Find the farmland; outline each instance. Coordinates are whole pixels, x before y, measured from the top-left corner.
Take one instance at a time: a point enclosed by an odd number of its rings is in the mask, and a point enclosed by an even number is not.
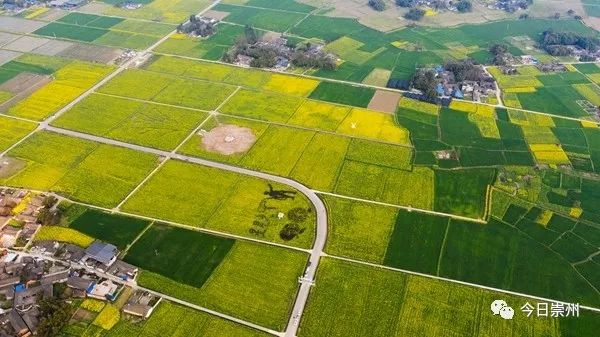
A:
[[[184,140],[190,132],[194,129],[209,115],[205,112],[147,103],[109,96],[94,94],[71,109],[52,124],[56,126],[124,141],[166,150],[172,150]]]
[[[100,330],[105,336],[118,337],[125,337],[133,335],[154,336],[152,337],[165,336],[176,336],[182,333],[192,336],[200,336],[223,337],[233,335],[243,337],[259,337],[265,335],[255,331],[205,313],[186,308],[169,302],[163,301],[158,307],[152,316],[146,321],[136,323],[122,318],[113,328],[107,331]],[[98,333],[98,329],[94,329],[95,325],[89,325],[84,331],[85,334],[92,333]],[[67,333],[71,331],[73,324],[66,328]]]
[[[146,270],[166,276],[178,282],[200,288],[225,257],[234,244],[234,240],[220,238],[197,232],[192,232],[188,230],[158,225],[152,225],[130,249],[127,254],[125,260]],[[179,258],[185,256],[185,259]]]
[[[54,79],[8,110],[9,115],[37,120],[41,120],[49,116],[86,91],[111,71],[110,67],[76,61],[74,61],[57,70],[54,74]]]
[[[265,336],[260,330],[279,335],[320,336],[596,336],[599,318],[585,307],[600,308],[600,210],[600,130],[595,111],[600,102],[600,66],[570,57],[553,57],[538,49],[539,35],[548,28],[592,36],[596,32],[573,18],[502,20],[481,24],[463,24],[444,29],[416,25],[386,32],[375,30],[312,1],[276,0],[223,0],[202,15],[221,17],[215,34],[204,38],[172,33],[157,48],[112,62],[87,62],[73,57],[44,56],[35,46],[49,41],[81,46],[81,55],[102,48],[144,50],[171,32],[191,15],[213,4],[203,0],[143,0],[141,8],[126,10],[115,0],[89,2],[67,14],[59,9],[21,14],[36,20],[0,21],[24,24],[0,35],[0,152],[10,149],[0,162],[0,185],[52,192],[63,198],[56,207],[57,225],[41,225],[33,241],[54,240],[87,247],[97,239],[118,246],[120,259],[140,270],[115,302],[75,299],[68,304],[76,310],[60,336]],[[500,86],[501,96],[478,102],[456,99],[435,104],[417,100],[414,92],[385,88],[390,80],[409,80],[416,68],[471,57],[484,65],[493,62],[489,46],[501,41],[518,60],[525,53],[543,62],[567,61],[564,71],[545,72],[534,66],[518,64],[513,73],[496,66],[485,66]],[[309,43],[307,50],[328,50],[339,56],[337,70],[291,67],[288,72],[247,68],[221,63],[221,56],[240,38],[251,38],[247,24],[255,28],[257,36],[278,39],[280,32],[290,45]],[[581,304],[581,318],[526,318],[520,308],[526,302],[537,303],[527,295]],[[120,310],[135,287],[164,297],[148,319],[140,320]],[[505,299],[516,311],[511,322],[488,313],[494,299]],[[12,220],[2,233],[29,229],[44,219],[29,208],[28,225]],[[2,191],[0,212],[18,217],[4,207],[12,190]]]
[[[579,319],[565,318],[560,319],[537,317],[529,318],[518,309],[524,302],[535,303],[535,300],[483,290],[436,280],[329,259],[325,259],[319,274],[321,286],[313,289],[313,294],[299,332],[299,336],[362,336],[366,334],[373,336],[444,335],[476,336],[517,333],[524,336],[535,336],[539,334],[550,336],[578,336],[582,333],[590,333],[598,323],[594,321],[594,314],[588,312]],[[495,298],[502,298],[515,308],[515,316],[511,321],[501,320],[488,313],[489,305]]]
[[[111,243],[121,249],[123,249],[130,243],[149,225],[148,221],[117,215],[107,213],[95,210],[88,209],[69,224],[69,228],[79,231],[97,239]]]
[[[269,190],[269,182],[274,189],[286,188],[277,184],[262,180],[212,168],[175,161],[167,163],[125,203],[123,209],[127,211],[204,228],[245,236],[255,237],[277,242],[283,242],[296,246],[306,246],[311,242],[314,231],[312,207],[304,196],[299,195],[294,199],[276,200],[267,198],[264,193]],[[287,241],[281,238],[280,234],[286,223],[276,217],[280,211],[285,214],[296,208],[305,209],[308,215],[296,224],[304,229],[301,234]],[[202,204],[190,202],[188,198],[192,195],[203,200]]]
[[[3,151],[24,137],[29,133],[34,130],[35,126],[33,123],[17,120],[11,119],[6,117],[0,116],[0,133],[4,136],[0,140],[0,151]]]
[[[174,30],[174,26],[158,23],[151,23],[132,20],[126,20],[121,18],[81,13],[71,13],[35,31],[34,34],[38,35],[77,41],[86,42],[115,47],[138,49],[143,49],[148,47],[157,41],[163,36]],[[145,33],[137,33],[141,31]]]
[[[34,135],[9,152],[8,156],[25,161],[26,165],[23,169],[14,175],[1,181],[10,185],[41,190],[49,190],[64,194],[74,199],[105,206],[115,206],[157,165],[157,157],[121,148],[112,147],[48,132],[42,132]],[[103,165],[109,161],[111,165]]]
[[[144,276],[145,271],[140,278],[140,284],[158,291],[225,313],[275,329],[282,329],[287,319],[286,315],[291,305],[292,294],[296,293],[297,283],[297,277],[304,267],[306,257],[301,253],[278,248],[273,248],[263,245],[238,241],[233,246],[227,255],[213,272],[202,288],[193,287],[176,283],[165,277]]]

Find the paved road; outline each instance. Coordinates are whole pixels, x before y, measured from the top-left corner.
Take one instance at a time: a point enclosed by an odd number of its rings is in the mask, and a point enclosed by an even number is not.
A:
[[[286,178],[265,173],[193,157],[177,154],[171,152],[123,142],[115,140],[79,132],[55,127],[48,125],[44,125],[43,130],[51,131],[73,137],[110,145],[117,146],[192,163],[259,178],[276,182],[295,188],[309,199],[315,209],[317,220],[317,227],[315,233],[315,240],[311,251],[308,265],[302,278],[299,280],[301,284],[285,334],[286,337],[293,337],[297,334],[299,323],[309,296],[310,288],[315,279],[315,274],[323,252],[327,236],[327,212],[324,204],[317,194],[307,187],[293,180]]]

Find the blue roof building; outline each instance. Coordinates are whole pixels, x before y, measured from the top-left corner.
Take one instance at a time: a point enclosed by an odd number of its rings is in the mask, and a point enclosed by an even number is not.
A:
[[[457,98],[464,98],[464,95],[462,91],[458,89],[456,89],[453,94],[454,97]]]
[[[119,252],[116,246],[106,243],[100,241],[96,241],[85,250],[86,255],[85,259],[91,259],[96,261],[109,267],[116,259]]]
[[[444,94],[444,86],[440,83],[439,82],[436,88],[436,91],[438,95],[443,96]]]

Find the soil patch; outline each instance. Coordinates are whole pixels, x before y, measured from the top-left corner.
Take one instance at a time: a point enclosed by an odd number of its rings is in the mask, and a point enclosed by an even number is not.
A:
[[[375,94],[368,105],[368,109],[387,112],[390,113],[394,113],[396,112],[401,95],[400,93],[383,90],[377,90]]]
[[[22,170],[27,165],[24,161],[17,159],[9,157],[0,158],[0,179],[8,178],[12,176]]]
[[[69,58],[73,58],[88,61],[104,63],[108,63],[113,61],[117,58],[123,54],[123,50],[114,48],[93,45],[83,44],[76,44],[59,53],[58,56],[63,56]]]
[[[49,39],[28,36],[24,36],[10,43],[9,43],[2,48],[6,49],[21,52],[30,52],[37,48],[42,46],[50,41]]]
[[[55,56],[69,48],[73,46],[75,43],[65,41],[57,40],[49,40],[51,41],[39,47],[32,52],[34,53],[49,56]]]
[[[0,50],[0,65],[2,65],[16,58],[21,55],[22,55],[22,53],[6,50]]]
[[[20,74],[8,81],[0,85],[0,91],[7,91],[16,95],[0,105],[0,112],[7,110],[21,100],[30,95],[35,91],[52,81],[52,77],[47,75],[43,75],[28,73],[20,73]]]
[[[251,129],[234,125],[224,124],[214,128],[210,131],[202,135],[202,145],[205,150],[225,155],[230,155],[244,153],[248,151],[256,141],[256,137]]]
[[[217,20],[222,20],[227,17],[230,13],[221,11],[213,10],[209,10],[203,15],[206,17],[213,18]]]

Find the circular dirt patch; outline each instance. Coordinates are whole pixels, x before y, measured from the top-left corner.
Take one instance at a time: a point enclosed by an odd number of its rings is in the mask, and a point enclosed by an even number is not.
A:
[[[203,147],[208,151],[226,155],[230,155],[244,153],[249,150],[256,141],[256,137],[251,129],[234,125],[224,124],[214,128],[203,135],[202,142]]]

